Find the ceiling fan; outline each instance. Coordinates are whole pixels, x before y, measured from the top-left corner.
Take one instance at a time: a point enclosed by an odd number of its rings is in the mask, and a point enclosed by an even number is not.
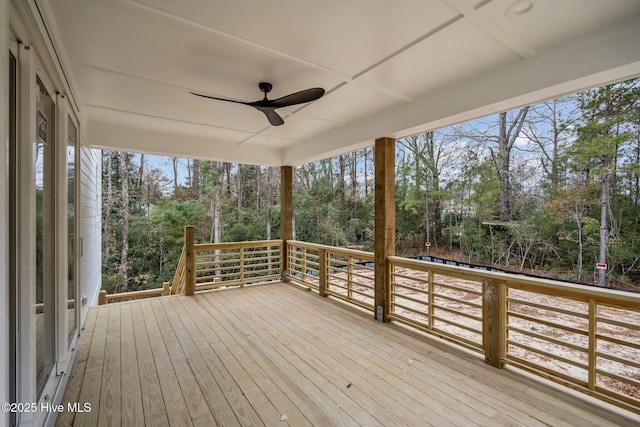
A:
[[[278,126],[284,124],[284,120],[280,116],[275,110],[279,108],[286,107],[313,101],[323,96],[326,91],[322,88],[312,88],[293,93],[274,100],[268,100],[267,95],[273,87],[271,83],[266,82],[262,82],[258,84],[260,89],[264,94],[264,99],[253,102],[246,102],[221,98],[193,92],[191,94],[206,98],[223,101],[237,103],[247,105],[255,108],[265,114],[271,125]]]

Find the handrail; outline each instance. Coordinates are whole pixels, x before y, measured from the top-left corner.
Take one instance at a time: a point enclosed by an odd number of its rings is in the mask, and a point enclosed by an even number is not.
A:
[[[580,297],[587,296],[591,296],[618,303],[623,303],[628,302],[635,306],[640,302],[640,294],[613,289],[555,281],[551,279],[537,278],[508,273],[474,269],[470,269],[462,267],[411,259],[395,256],[390,256],[387,261],[412,268],[419,271],[431,271],[438,272],[454,277],[475,279],[500,280],[505,280],[515,285],[526,287],[534,287],[542,289],[550,293],[558,293],[563,295],[570,294]]]

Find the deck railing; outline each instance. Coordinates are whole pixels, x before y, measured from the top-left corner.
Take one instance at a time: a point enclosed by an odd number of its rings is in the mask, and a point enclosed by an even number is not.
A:
[[[461,345],[484,356],[486,362],[500,368],[506,365],[512,365],[634,411],[640,413],[640,295],[622,291],[571,284],[511,274],[478,270],[395,257],[386,259],[390,271],[388,320],[392,320]],[[373,311],[373,254],[295,241],[288,241],[288,274],[292,282],[317,290],[321,295],[337,297]]]
[[[282,279],[282,256],[283,240],[256,241],[223,243],[190,244],[190,238],[186,237],[187,243],[183,248],[171,289],[171,294],[191,294],[195,291],[231,286],[242,286],[253,283],[273,281]]]
[[[487,363],[499,368],[512,365],[634,411],[640,414],[640,294],[534,278],[521,275],[470,269],[393,256],[386,259],[390,280],[385,286],[388,298],[386,320],[397,322],[453,342],[482,355]],[[193,244],[192,237],[186,236],[186,242],[171,286],[132,293],[101,295],[102,302],[155,295],[188,294],[201,290],[279,280],[284,277],[294,283],[317,291],[320,295],[334,297],[374,312],[374,253],[295,241],[286,241],[286,268],[283,272],[283,240],[211,244]]]
[[[335,297],[373,311],[374,307],[374,281],[373,254],[368,252],[334,247],[297,241],[287,241],[288,258],[288,278],[295,282],[318,290],[321,295]]]
[[[196,278],[195,290],[215,289],[224,286],[241,285],[278,280],[282,280],[282,240],[271,240],[269,241],[261,241],[209,244],[195,244],[196,264],[195,272]]]
[[[101,291],[98,304],[106,304],[113,301],[126,300],[152,296],[184,294],[191,294],[196,291],[231,286],[241,286],[261,282],[278,281],[282,279],[282,256],[283,240],[238,242],[213,244],[193,244],[192,233],[193,229],[184,231],[187,243],[183,247],[172,283],[164,283],[162,288],[158,288],[112,294]]]

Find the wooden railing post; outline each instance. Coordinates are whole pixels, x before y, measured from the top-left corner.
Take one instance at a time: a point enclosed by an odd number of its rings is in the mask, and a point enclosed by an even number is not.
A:
[[[106,292],[105,290],[101,290],[99,293],[99,297],[98,302],[99,305],[103,305],[107,304]]]
[[[352,286],[353,284],[353,257],[349,256],[347,258],[347,295],[350,300],[353,296]]]
[[[597,321],[596,317],[597,313],[597,305],[595,299],[589,299],[589,308],[588,349],[588,386],[589,390],[595,390],[596,384],[596,361],[597,357],[596,353],[597,347],[597,340],[596,336],[597,328]]]
[[[306,282],[307,278],[307,248],[303,246],[301,253],[301,277],[303,282]]]
[[[163,289],[162,296],[166,296],[171,294],[171,290],[169,282],[164,282],[163,285]]]
[[[184,295],[194,295],[196,282],[196,257],[194,243],[194,226],[185,226],[185,247],[186,261],[185,265],[186,273],[186,281],[184,291]]]
[[[318,252],[319,256],[318,258],[319,264],[319,280],[318,285],[319,295],[324,297],[328,296],[327,291],[327,252],[325,248],[320,248]]]
[[[506,330],[505,326],[506,316],[506,290],[504,285],[498,280],[494,279],[484,280],[483,287],[483,346],[485,357],[485,362],[497,368],[502,368],[504,365],[504,358],[506,350]]]
[[[240,287],[244,287],[245,283],[244,282],[244,263],[245,265],[244,256],[244,247],[240,247],[239,258],[240,256]]]

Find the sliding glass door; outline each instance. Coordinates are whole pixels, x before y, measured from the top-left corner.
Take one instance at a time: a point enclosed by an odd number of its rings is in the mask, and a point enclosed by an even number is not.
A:
[[[67,262],[68,269],[67,296],[67,336],[68,342],[67,349],[72,342],[77,326],[77,272],[76,253],[77,249],[76,244],[77,227],[76,210],[77,199],[76,186],[76,174],[77,170],[76,163],[78,134],[77,127],[70,115],[67,119],[66,169],[67,193]]]
[[[38,76],[37,81],[36,104],[36,138],[33,149],[33,163],[35,190],[35,219],[36,227],[35,244],[36,278],[35,283],[36,287],[34,308],[36,332],[36,390],[39,397],[53,371],[55,356],[55,255],[55,238],[54,191],[55,187],[54,162],[55,136],[55,104],[53,99],[49,94],[42,80]]]
[[[10,50],[9,55],[9,189],[9,310],[9,402],[17,402],[17,332],[18,300],[17,277],[17,255],[18,251],[17,240],[17,187],[18,178],[17,173],[18,146],[17,131],[17,60],[14,52]],[[16,424],[16,417],[13,413],[9,415],[11,425]]]

